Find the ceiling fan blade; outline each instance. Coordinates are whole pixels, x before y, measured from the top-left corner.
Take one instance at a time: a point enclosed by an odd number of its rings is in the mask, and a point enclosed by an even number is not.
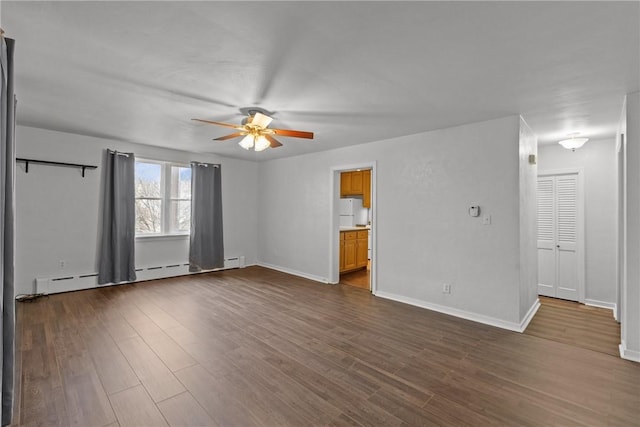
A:
[[[270,117],[263,114],[259,112],[256,112],[251,121],[251,125],[256,125],[262,128],[266,128],[271,123],[273,119]]]
[[[194,118],[190,120],[192,120],[201,122],[209,124],[211,124],[238,129],[245,129],[241,126],[240,126],[232,124],[207,120]]]
[[[271,130],[277,135],[292,137],[304,138],[308,139],[312,139],[315,137],[314,136],[313,132],[301,131],[294,130],[276,129],[269,129]]]
[[[283,144],[278,141],[270,135],[269,134],[265,134],[263,135],[270,143],[270,147],[272,148],[276,148],[282,146]]]
[[[235,138],[246,135],[248,133],[244,132],[239,132],[235,133],[220,137],[214,139],[214,140],[219,141],[224,141],[226,140]]]

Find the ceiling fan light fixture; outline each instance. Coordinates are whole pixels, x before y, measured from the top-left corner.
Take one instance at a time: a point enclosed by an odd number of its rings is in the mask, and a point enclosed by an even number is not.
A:
[[[284,129],[272,129],[268,128],[273,119],[261,111],[264,111],[256,107],[251,109],[246,109],[249,116],[243,120],[241,125],[194,118],[192,120],[209,124],[236,129],[235,133],[214,138],[215,141],[224,141],[237,138],[243,136],[243,139],[238,143],[241,147],[247,150],[254,149],[254,151],[263,151],[269,148],[277,148],[284,145],[273,136],[283,136],[310,139],[314,138],[313,132]]]
[[[269,147],[270,143],[263,135],[259,135],[255,140],[255,145],[254,150],[257,151],[262,151]]]
[[[251,124],[260,128],[267,128],[272,121],[273,119],[270,117],[263,114],[259,112],[256,112],[252,117]]]
[[[575,137],[571,137],[568,139],[562,140],[558,142],[563,148],[568,149],[575,151],[575,149],[581,148],[588,140],[588,138],[584,137],[577,138]]]
[[[254,136],[249,134],[244,137],[239,143],[239,145],[243,148],[247,150],[251,149],[254,145]]]

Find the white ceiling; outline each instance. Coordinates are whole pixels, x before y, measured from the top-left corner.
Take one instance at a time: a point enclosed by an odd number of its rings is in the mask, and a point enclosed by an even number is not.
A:
[[[514,114],[522,114],[544,145],[575,131],[594,139],[614,135],[625,94],[640,90],[640,7],[638,2],[122,2],[1,2],[1,24],[7,36],[16,39],[16,86],[19,124],[160,146],[255,160],[272,159],[368,142]],[[244,151],[234,141],[214,142],[210,139],[230,133],[228,129],[196,123],[191,117],[240,123],[239,107],[258,106],[274,112],[272,126],[314,132],[314,141],[281,137],[285,146],[260,153]]]

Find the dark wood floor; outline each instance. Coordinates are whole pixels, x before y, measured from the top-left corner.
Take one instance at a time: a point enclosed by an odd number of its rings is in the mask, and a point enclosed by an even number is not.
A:
[[[607,309],[584,305],[576,302],[540,296],[541,306],[525,332],[526,334],[612,355],[619,356],[620,326],[614,318],[611,310]]]
[[[36,302],[18,304],[18,326],[22,372],[18,424],[99,426],[188,425],[286,426],[329,425],[415,426],[420,425],[621,425],[638,425],[640,418],[640,365],[598,352],[524,334],[510,332],[372,296],[368,291],[344,285],[324,285],[259,267],[56,295]]]
[[[370,290],[370,263],[367,268],[363,268],[352,272],[340,274],[339,283],[345,285],[354,286],[360,288]]]

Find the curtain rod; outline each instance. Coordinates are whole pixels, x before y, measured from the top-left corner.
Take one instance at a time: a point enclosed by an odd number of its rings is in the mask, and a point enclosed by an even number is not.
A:
[[[25,162],[25,173],[29,173],[29,163],[33,163],[40,164],[56,166],[73,167],[77,167],[82,169],[82,177],[85,177],[85,169],[97,169],[98,166],[93,165],[77,164],[73,163],[59,162],[43,160],[32,159],[22,158],[15,158],[16,162]]]
[[[201,166],[208,167],[210,165],[211,165],[216,168],[219,168],[220,166],[220,164],[212,164],[204,163],[193,161],[191,162],[197,165],[197,166]]]
[[[128,153],[120,152],[116,150],[107,149],[107,152],[126,157],[128,157],[131,155]]]

